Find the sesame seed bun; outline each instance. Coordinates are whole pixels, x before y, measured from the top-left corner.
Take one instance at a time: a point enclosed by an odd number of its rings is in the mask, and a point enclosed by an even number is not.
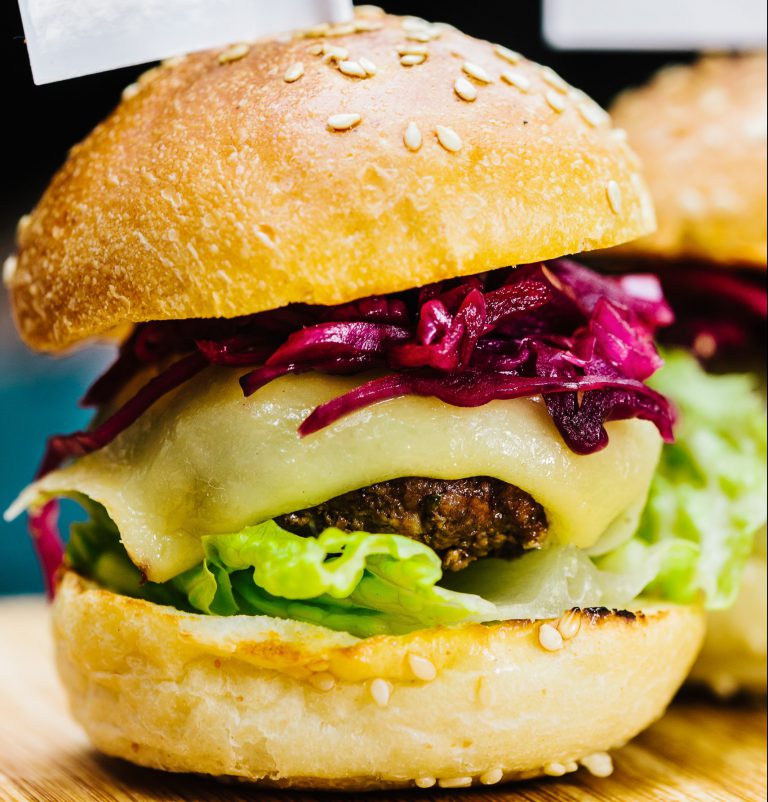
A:
[[[579,761],[597,774],[611,771],[606,749],[619,746],[660,716],[690,667],[703,637],[702,614],[693,607],[662,606],[635,614],[585,610],[552,622],[510,621],[492,625],[472,624],[362,640],[315,626],[260,616],[221,618],[183,613],[95,588],[72,573],[65,574],[54,604],[54,634],[59,668],[75,714],[98,749],[140,764],[172,771],[195,772],[271,785],[353,790],[422,786],[462,787],[576,770]]]
[[[705,57],[692,66],[672,66],[661,71],[646,87],[622,93],[612,109],[613,120],[627,131],[630,144],[640,155],[655,203],[659,225],[657,232],[621,249],[627,255],[675,260],[692,259],[728,266],[766,267],[766,55],[761,53],[736,57]]]
[[[550,71],[510,52],[447,27],[370,13],[353,24],[192,55],[150,71],[128,90],[118,109],[73,152],[20,232],[18,257],[5,271],[21,336],[34,348],[56,350],[124,324],[147,320],[241,315],[297,302],[336,304],[372,294],[392,292],[442,279],[614,245],[649,232],[655,221],[636,159],[598,106]]]

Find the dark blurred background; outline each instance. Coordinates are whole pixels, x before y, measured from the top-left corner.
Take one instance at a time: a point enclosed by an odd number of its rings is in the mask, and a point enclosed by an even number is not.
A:
[[[52,174],[64,160],[69,147],[84,137],[116,104],[122,91],[144,68],[136,67],[39,87],[32,82],[16,0],[3,0],[0,16],[0,53],[6,121],[3,125],[4,160],[0,190],[0,260],[12,253],[17,219],[32,208]],[[75,404],[85,387],[110,358],[106,348],[83,350],[72,356],[53,358],[30,354],[20,343],[14,331],[6,294],[0,290],[0,508],[5,509],[19,490],[33,477],[46,435],[78,428],[86,423],[88,415]],[[469,34],[504,44],[550,66],[605,106],[624,87],[644,82],[657,68],[670,61],[690,61],[692,53],[668,52],[561,52],[550,50],[541,37],[541,4],[539,0],[516,0],[504,3],[453,3],[408,1],[385,3],[387,10],[453,23]],[[10,524],[0,523],[0,594],[42,590],[42,583],[22,519]]]

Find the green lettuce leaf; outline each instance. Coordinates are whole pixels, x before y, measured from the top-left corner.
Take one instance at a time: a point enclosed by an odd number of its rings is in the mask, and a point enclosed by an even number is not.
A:
[[[555,617],[571,607],[627,607],[652,582],[665,597],[685,601],[697,593],[691,574],[699,551],[690,543],[673,539],[652,545],[635,538],[598,559],[573,546],[557,546],[529,552],[514,560],[482,559],[460,572],[441,579],[440,559],[430,548],[409,539],[393,535],[347,534],[331,528],[316,538],[302,538],[285,531],[271,521],[233,535],[209,536],[203,539],[206,558],[201,564],[163,584],[145,582],[125,551],[115,526],[101,506],[81,499],[91,513],[91,520],[73,526],[67,553],[72,568],[117,592],[190,611],[215,615],[258,614],[309,622],[365,637],[469,620],[532,619]]]
[[[425,627],[471,620],[492,620],[499,617],[493,604],[477,596],[453,591],[436,585],[443,575],[438,554],[425,545],[399,535],[342,532],[330,527],[318,537],[301,537],[284,530],[271,520],[235,534],[202,537],[205,558],[202,563],[163,584],[145,582],[123,548],[116,527],[101,506],[85,501],[92,516],[89,521],[74,525],[66,554],[72,567],[116,592],[203,613],[219,615],[261,614],[310,622],[364,637],[385,633],[402,633]]]
[[[493,603],[502,619],[535,619],[557,617],[567,609],[594,607],[624,608],[640,596],[649,584],[680,570],[690,576],[691,554],[686,554],[688,545],[673,541],[650,545],[633,538],[617,549],[600,558],[591,557],[584,551],[572,546],[556,546],[528,552],[514,560],[489,559],[479,560],[457,574],[447,577],[443,584],[458,592],[482,592],[482,596]]]
[[[708,608],[717,609],[729,606],[737,593],[743,568],[757,536],[764,532],[766,524],[766,419],[765,402],[754,376],[737,374],[715,375],[706,373],[692,356],[682,351],[673,351],[665,355],[665,366],[650,380],[655,388],[672,399],[680,413],[675,444],[665,445],[636,538],[650,545],[678,540],[688,544],[688,552],[679,551],[677,568],[671,566],[650,583],[648,591],[665,598],[685,601],[698,589],[703,595]],[[688,563],[683,569],[680,561]]]
[[[120,540],[119,532],[103,506],[80,494],[73,494],[72,498],[80,504],[89,514],[88,520],[71,524],[69,539],[66,550],[66,562],[81,575],[88,577],[98,584],[119,594],[148,600],[160,604],[170,605],[186,611],[193,610],[185,594],[172,583],[159,584],[145,581],[140,571],[131,560]]]

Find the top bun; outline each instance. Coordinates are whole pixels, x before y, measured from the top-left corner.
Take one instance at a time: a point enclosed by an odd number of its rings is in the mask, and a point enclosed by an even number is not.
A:
[[[642,159],[654,199],[660,225],[656,233],[620,250],[624,253],[642,257],[660,257],[672,260],[693,259],[733,266],[766,267],[766,53],[739,56],[716,56],[703,58],[693,66],[673,66],[660,71],[647,87],[622,93],[611,110],[615,121],[626,129],[631,143]]]
[[[614,245],[649,232],[654,224],[649,194],[637,171],[638,162],[600,108],[553,73],[505,49],[417,19],[374,14],[369,10],[353,22],[171,60],[130,86],[117,110],[72,152],[31,216],[20,227],[18,259],[6,273],[22,338],[32,347],[55,350],[126,323],[158,319],[238,316],[298,302],[336,304],[372,294],[393,292],[447,278]]]

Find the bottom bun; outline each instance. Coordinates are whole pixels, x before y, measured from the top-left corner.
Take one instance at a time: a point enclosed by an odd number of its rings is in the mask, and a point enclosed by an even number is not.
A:
[[[603,751],[622,744],[660,716],[690,668],[703,638],[703,615],[694,607],[658,606],[637,613],[588,610],[567,614],[542,630],[543,622],[509,621],[491,625],[471,624],[361,640],[316,626],[258,616],[222,618],[184,613],[96,588],[70,572],[63,579],[54,606],[54,628],[58,665],[75,715],[99,750],[145,766],[260,782],[268,785],[353,790],[436,785],[453,788],[573,771],[580,762],[596,774],[610,773],[610,759]]]
[[[707,632],[703,649],[692,670],[691,678],[694,682],[707,685],[718,695],[728,697],[740,691],[758,694],[766,694],[766,687],[768,624],[766,606],[767,569],[765,555],[754,555],[747,563],[738,597],[733,606],[726,610],[709,613],[707,617]]]

